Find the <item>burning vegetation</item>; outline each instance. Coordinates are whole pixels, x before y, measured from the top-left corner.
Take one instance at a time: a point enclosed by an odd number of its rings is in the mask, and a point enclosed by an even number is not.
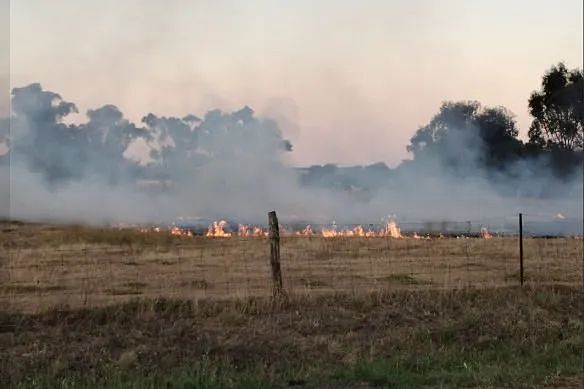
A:
[[[415,231],[411,231],[406,234],[402,232],[394,217],[389,217],[383,225],[377,228],[371,226],[366,228],[361,225],[357,225],[344,227],[340,227],[334,222],[329,225],[316,228],[309,224],[300,229],[288,226],[280,225],[280,235],[285,236],[310,237],[336,238],[343,237],[359,237],[368,238],[383,237],[397,239],[409,238],[418,240],[422,239],[445,238],[445,235],[420,234]],[[269,237],[269,232],[265,226],[248,224],[238,224],[237,227],[225,220],[213,221],[202,233],[195,232],[195,229],[173,225],[167,228],[156,226],[145,228],[138,228],[142,232],[157,232],[155,233],[167,232],[171,235],[193,238],[196,235],[201,235],[212,238],[228,238],[232,237],[253,238]],[[480,232],[468,236],[476,236],[486,239],[491,239],[493,236],[486,227],[481,227]],[[463,238],[468,237],[464,234],[457,234],[455,238]]]
[[[171,235],[182,236],[192,237],[193,235],[192,231],[175,226],[174,226],[170,228],[169,232]]]
[[[216,221],[211,224],[213,225],[210,225],[206,234],[207,237],[231,237],[231,233],[225,231],[225,228],[227,224],[227,222],[223,220],[217,222]]]
[[[331,228],[323,228],[321,232],[323,237],[327,238],[332,237],[382,237],[401,238],[403,237],[399,228],[394,220],[390,218],[382,229],[378,230],[371,229],[365,230],[360,224],[351,229],[346,229],[338,230],[336,225],[334,222]]]
[[[405,236],[395,220],[389,219],[381,228],[375,229],[373,227],[366,229],[361,225],[357,225],[353,227],[339,228],[335,222],[328,226],[323,226],[320,230],[315,231],[311,224],[306,225],[303,229],[295,231],[280,225],[280,234],[284,236],[313,237],[319,236],[325,238],[352,237],[361,237],[365,238],[386,237],[397,239],[408,238],[417,239],[431,239],[430,234],[420,235],[415,231]],[[229,224],[225,219],[211,223],[204,234],[205,237],[218,238],[229,238],[235,236],[246,238],[261,237],[268,237],[269,233],[266,227],[255,225],[239,224],[236,232],[229,231]],[[140,228],[140,232],[154,232],[158,233],[168,231],[169,235],[188,237],[193,237],[196,235],[191,229],[174,226],[167,228],[155,226],[148,228]],[[482,227],[480,231],[479,236],[484,239],[491,239],[493,236],[486,227]],[[444,234],[440,234],[437,238],[444,238]],[[455,238],[467,237],[458,235]]]
[[[486,227],[482,227],[480,231],[480,234],[482,238],[486,239],[490,239],[492,238],[492,234],[490,233]]]
[[[254,226],[249,226],[244,224],[240,224],[238,227],[238,236],[245,237],[259,237],[268,236],[268,231],[263,228],[264,227]]]

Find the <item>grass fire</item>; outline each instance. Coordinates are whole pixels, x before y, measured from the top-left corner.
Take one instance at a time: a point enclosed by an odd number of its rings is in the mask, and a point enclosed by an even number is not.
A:
[[[0,389],[147,388],[203,389],[268,388],[584,388],[584,71],[582,67],[582,0],[530,1],[124,1],[0,1],[5,54],[0,57],[0,239]]]
[[[17,223],[2,224],[3,262],[10,277],[1,285],[2,329],[18,328],[18,333],[3,340],[1,379],[12,384],[32,382],[50,386],[60,376],[86,387],[94,379],[108,386],[139,382],[141,386],[157,386],[169,379],[174,385],[201,382],[206,386],[229,386],[226,380],[253,382],[252,386],[285,386],[296,381],[308,386],[331,381],[337,385],[360,382],[376,385],[430,384],[434,378],[419,374],[419,364],[423,357],[427,374],[440,371],[440,379],[455,385],[486,385],[538,383],[574,384],[578,381],[581,320],[576,312],[580,299],[582,237],[525,238],[526,284],[520,288],[516,236],[491,234],[484,227],[469,236],[426,235],[402,232],[393,218],[377,229],[339,228],[334,224],[315,233],[311,225],[296,230],[281,228],[281,264],[286,300],[273,305],[267,249],[270,231],[262,226],[239,225],[232,234],[227,221],[212,222],[206,232],[182,227],[95,227]],[[463,363],[491,367],[497,374],[465,368]],[[280,350],[295,356],[291,364],[277,361]],[[507,325],[508,321],[531,323],[532,330]],[[309,359],[328,367],[317,371],[307,367]],[[547,356],[538,363],[527,356],[534,352]],[[538,310],[538,319],[531,318],[528,306]],[[507,364],[523,365],[523,369],[506,369]],[[505,362],[491,365],[495,354]],[[35,338],[46,351],[38,354]],[[511,350],[525,350],[525,354],[507,353]],[[464,346],[483,350],[469,353]],[[557,320],[564,320],[568,325],[557,327]],[[398,351],[405,347],[414,351],[405,353]],[[55,333],[69,334],[60,339]],[[219,333],[232,333],[225,339]]]

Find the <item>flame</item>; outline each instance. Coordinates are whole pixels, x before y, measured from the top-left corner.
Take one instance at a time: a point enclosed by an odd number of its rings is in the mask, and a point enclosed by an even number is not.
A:
[[[174,226],[170,228],[169,232],[171,235],[182,236],[193,237],[193,235],[191,231],[186,229],[183,229],[179,227],[175,226]]]
[[[337,230],[337,226],[334,222],[330,228],[322,228],[321,232],[322,236],[327,238],[334,237],[381,237],[402,238],[401,232],[393,218],[389,218],[384,227],[384,228],[378,231],[370,230],[365,231],[363,227],[359,225],[351,229]]]
[[[152,232],[159,233],[163,231],[167,231],[170,235],[179,236],[193,237],[193,234],[191,230],[181,228],[177,226],[171,226],[167,228],[162,228],[158,226],[153,226],[151,227],[147,227],[139,228],[138,231],[144,233],[148,233]]]
[[[321,229],[321,233],[323,237],[334,237],[339,236],[335,222],[334,221],[331,228],[328,228],[324,227]]]
[[[301,231],[296,232],[296,235],[306,236],[310,236],[314,235],[314,233],[311,225],[309,224]]]
[[[141,228],[140,227],[138,231],[143,233],[156,232],[158,233],[161,232],[161,228],[156,226],[153,226],[148,228],[148,227]]]
[[[224,229],[227,224],[227,222],[223,220],[222,220],[218,222],[214,222],[210,225],[206,234],[207,237],[231,237],[231,233],[227,232],[224,231]]]
[[[247,225],[241,224],[238,227],[238,236],[243,237],[259,237],[268,236],[268,232],[263,229],[262,227],[256,226],[251,227]]]
[[[386,237],[398,239],[404,238],[398,225],[393,217],[389,217],[382,228],[378,229],[366,229],[361,225],[357,225],[352,228],[339,229],[334,220],[330,227],[323,227],[320,232],[320,235],[325,238],[344,237]],[[138,228],[138,231],[145,233],[152,232],[160,233],[164,232],[174,236],[194,237],[194,233],[191,230],[174,225],[166,227],[155,226]],[[256,225],[251,225],[239,224],[237,234],[240,237],[265,237],[269,236],[269,231],[264,227]],[[213,222],[208,228],[205,236],[210,237],[230,237],[234,234],[224,231],[228,224],[225,220]],[[284,226],[280,226],[280,235],[315,236],[319,234],[313,230],[312,225],[308,224],[304,229],[295,232],[291,230],[287,231]],[[484,239],[490,239],[494,237],[485,226],[480,228],[480,236]],[[428,235],[419,235],[414,231],[409,237],[416,240],[431,240],[432,238]],[[461,236],[456,236],[457,239],[469,237],[463,235]],[[438,238],[444,238],[444,234],[439,234]]]
[[[383,228],[376,230],[371,229],[365,230],[362,225],[358,225],[352,228],[338,229],[334,220],[330,227],[323,227],[321,230],[321,236],[326,238],[335,237],[380,237],[403,238],[400,229],[394,219],[390,216]],[[237,235],[241,237],[264,237],[269,236],[268,230],[261,226],[253,226],[242,224],[238,225]],[[168,231],[170,235],[194,237],[192,231],[174,225],[166,227],[153,226],[149,228],[140,228],[139,231],[144,232],[155,232]],[[232,233],[224,231],[228,224],[224,219],[219,221],[215,221],[209,226],[205,236],[210,237],[231,237]],[[286,230],[283,226],[279,226],[281,235],[288,234],[290,235],[295,234],[301,236],[312,236],[317,234],[309,223],[302,231],[295,232]],[[414,233],[413,239],[422,239],[418,235]]]
[[[339,236],[339,232],[338,234],[337,231],[333,229],[329,229],[323,228],[321,232],[322,236],[327,238]]]
[[[365,233],[365,237],[374,237],[376,236],[376,232],[372,230],[367,230]]]
[[[352,232],[352,236],[356,236],[361,237],[365,236],[365,232],[362,226],[361,225],[357,225],[351,232]]]
[[[351,229],[346,229],[338,231],[336,224],[333,223],[332,228],[323,228],[321,231],[323,237],[363,237],[367,234],[361,225],[359,225]]]
[[[386,224],[384,232],[384,236],[388,236],[394,238],[402,238],[401,232],[399,226],[398,228],[397,224],[393,218],[389,218]]]
[[[269,234],[269,232],[265,230],[261,227],[257,227],[256,225],[253,230],[253,235],[256,236],[268,236]]]

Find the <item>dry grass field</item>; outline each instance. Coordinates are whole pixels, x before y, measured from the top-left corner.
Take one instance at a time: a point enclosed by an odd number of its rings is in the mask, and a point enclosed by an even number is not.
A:
[[[301,387],[527,386],[580,386],[583,350],[582,291],[582,240],[573,238],[525,239],[525,286],[520,288],[517,239],[512,237],[423,239],[282,237],[282,270],[288,301],[272,302],[267,238],[193,238],[133,230],[14,223],[1,225],[0,246],[0,378],[6,387]]]
[[[38,312],[57,306],[76,308],[94,307],[123,302],[136,297],[159,297],[196,299],[265,296],[270,294],[269,246],[266,238],[216,238],[171,236],[164,232],[143,233],[133,230],[98,229],[24,224],[4,225],[2,236],[2,279],[0,307],[6,310]],[[282,238],[282,269],[286,291],[295,294],[315,294],[337,292],[358,293],[390,289],[445,289],[467,287],[491,287],[517,285],[519,281],[518,238],[509,237],[486,239],[477,238],[457,239],[328,238],[291,236]],[[531,284],[576,285],[581,282],[582,262],[582,240],[571,238],[525,240],[525,279]]]

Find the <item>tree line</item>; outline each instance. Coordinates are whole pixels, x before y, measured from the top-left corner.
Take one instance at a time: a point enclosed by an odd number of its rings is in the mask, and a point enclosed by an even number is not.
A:
[[[456,172],[462,172],[470,167],[481,167],[490,171],[504,171],[511,164],[521,159],[533,159],[545,157],[557,176],[570,176],[582,163],[584,117],[584,90],[583,71],[578,69],[568,70],[564,64],[560,63],[547,71],[543,76],[540,89],[532,93],[528,101],[529,112],[533,118],[528,134],[529,138],[525,143],[518,138],[518,129],[512,113],[503,107],[483,107],[476,101],[443,103],[439,111],[427,125],[417,130],[406,149],[413,154],[413,161],[439,163],[444,167]]]
[[[10,150],[14,166],[21,165],[40,175],[49,186],[58,186],[90,176],[100,179],[109,184],[146,179],[157,181],[187,180],[211,165],[231,166],[235,169],[265,169],[270,166],[281,166],[281,154],[292,150],[292,144],[285,139],[276,121],[257,117],[248,106],[231,113],[213,109],[200,118],[191,114],[181,117],[162,117],[149,113],[137,126],[126,119],[117,107],[108,105],[87,112],[88,121],[81,124],[67,123],[68,116],[78,111],[77,107],[53,92],[43,90],[39,83],[12,90],[12,118],[0,118],[0,162],[6,166],[9,158],[5,150]],[[342,189],[390,187],[397,177],[436,175],[464,178],[480,175],[494,182],[519,176],[523,180],[550,172],[554,177],[567,180],[582,172],[584,119],[584,78],[582,69],[568,69],[562,62],[545,71],[538,90],[534,91],[527,102],[532,121],[526,142],[520,139],[516,122],[512,113],[504,107],[484,107],[477,101],[444,102],[430,122],[416,131],[407,146],[412,158],[403,162],[394,170],[382,163],[344,168],[330,164],[299,169],[300,182],[305,185]]]
[[[544,72],[539,90],[533,92],[527,102],[532,121],[526,142],[520,139],[516,121],[513,114],[503,106],[484,107],[477,101],[445,101],[428,124],[419,128],[411,138],[406,150],[412,154],[412,159],[403,161],[395,170],[376,164],[362,167],[340,168],[334,165],[313,166],[304,172],[303,180],[307,184],[350,188],[356,184],[369,187],[383,186],[404,177],[444,176],[463,179],[480,177],[495,183],[517,179],[518,184],[527,188],[526,182],[542,176],[551,176],[560,180],[568,180],[582,176],[584,119],[584,78],[582,69],[568,69],[562,62]],[[530,193],[522,193],[536,196],[551,189],[540,188]],[[384,181],[380,176],[392,177]]]

